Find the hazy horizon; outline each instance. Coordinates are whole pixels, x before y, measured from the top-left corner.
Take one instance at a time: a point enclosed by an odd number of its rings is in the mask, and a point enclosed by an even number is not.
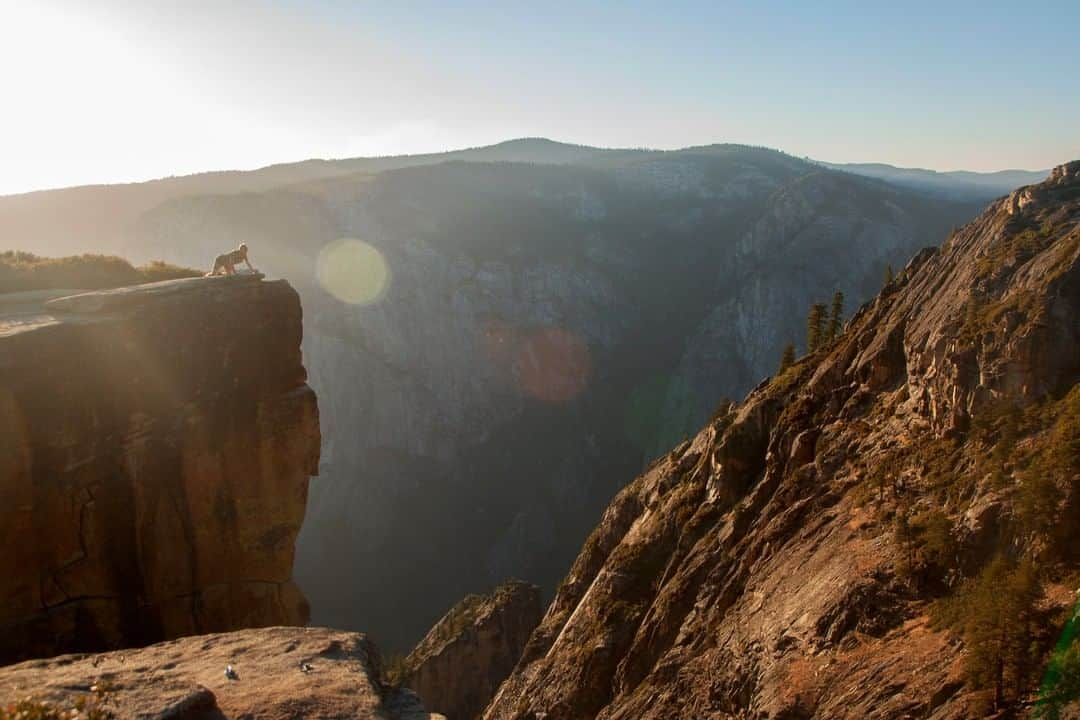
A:
[[[1004,167],[993,170],[972,171],[968,168],[949,168],[945,169],[897,166],[875,160],[848,160],[836,161],[830,158],[812,158],[791,153],[779,148],[756,146],[720,141],[698,145],[664,148],[636,146],[619,147],[609,146],[595,146],[543,137],[516,137],[499,140],[486,144],[382,155],[329,157],[308,157],[243,167],[217,167],[198,170],[188,173],[176,173],[100,182],[92,182],[18,190],[13,192],[0,192],[0,197],[82,187],[134,184],[174,178],[217,173],[240,172],[251,172],[275,166],[297,164],[307,162],[333,162],[350,160],[447,154],[526,141],[550,142],[559,145],[585,147],[602,150],[639,150],[649,152],[675,152],[701,147],[725,145],[739,145],[749,147],[761,147],[796,157],[804,157],[811,161],[843,165],[862,166],[882,165],[904,170],[933,172],[945,174],[955,172],[971,172],[990,175],[997,173],[1047,171],[1059,163],[1043,168]]]
[[[616,147],[592,146],[544,137],[516,137],[496,141],[485,145],[454,147],[435,150],[385,155],[299,158],[245,167],[229,167],[209,168],[188,173],[176,173],[110,181],[78,183],[74,185],[53,186],[6,192],[0,192],[0,197],[83,187],[132,184],[207,174],[235,172],[251,172],[275,166],[297,164],[305,162],[333,162],[349,160],[413,156],[436,154],[446,154],[502,145],[522,141],[544,141],[562,145],[586,147],[603,150],[640,150],[650,152],[674,152],[700,147],[724,145],[744,145],[739,143],[728,143],[721,141],[699,145],[662,148],[634,146],[630,147]],[[806,157],[811,161],[857,166],[886,165],[902,170],[922,171],[943,173],[958,172],[975,172],[982,174],[1017,172],[1035,172],[1048,171],[1052,166],[1044,168],[1023,168],[1011,167],[980,171],[971,171],[967,168],[936,169],[932,168],[895,166],[874,160],[835,161],[829,158],[811,158],[790,153],[780,148],[765,148],[796,157]],[[767,147],[763,146],[745,146],[750,147]]]
[[[590,3],[553,6],[413,3],[407,8],[370,3],[268,1],[233,4],[48,0],[30,4],[1,0],[0,53],[9,111],[0,138],[0,195],[86,184],[110,184],[221,170],[243,170],[308,159],[415,154],[489,145],[519,137],[546,137],[589,146],[671,149],[722,142],[763,146],[834,163],[869,162],[938,170],[1045,169],[1080,155],[1080,96],[1072,85],[1080,69],[1080,52],[1069,36],[1080,15],[1074,3],[1053,3],[1034,14],[1008,5],[964,4],[869,9],[849,2],[814,8],[689,2],[609,7]]]

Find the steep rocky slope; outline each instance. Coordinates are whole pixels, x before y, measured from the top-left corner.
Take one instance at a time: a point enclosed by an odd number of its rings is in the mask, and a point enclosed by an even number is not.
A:
[[[741,404],[720,410],[699,434],[662,458],[618,495],[581,551],[516,669],[485,713],[486,720],[590,718],[964,718],[1029,699],[1061,625],[1076,601],[1080,510],[1080,162],[1057,168],[1046,182],[1014,192],[951,237],[941,250],[921,251],[902,273],[852,319],[840,338],[754,390]]]
[[[381,684],[381,657],[372,643],[361,634],[318,628],[289,628],[277,627],[184,638],[137,649],[90,655],[68,655],[0,668],[0,708],[29,698],[63,708],[80,699],[115,717],[164,720],[223,719],[276,720],[353,718],[357,720],[445,720],[439,715],[428,714],[414,694]],[[227,666],[233,667],[234,678],[225,676]]]
[[[460,597],[517,576],[552,591],[615,491],[651,459],[700,427],[724,396],[739,397],[774,370],[786,343],[800,340],[808,307],[842,289],[851,307],[875,294],[888,264],[899,267],[919,248],[937,241],[976,212],[975,208],[829,170],[771,150],[723,145],[668,152],[605,151],[525,141],[448,156],[280,168],[251,177],[215,176],[204,187],[191,178],[121,189],[143,198],[123,230],[86,230],[86,237],[111,238],[133,259],[159,258],[205,268],[214,255],[245,240],[258,267],[291,280],[305,301],[305,361],[320,402],[325,427],[321,476],[312,491],[298,550],[297,579],[311,601],[316,623],[369,631],[387,651],[404,652]],[[316,269],[341,237],[367,241],[385,266],[384,285],[363,304],[343,302],[321,285]],[[26,224],[50,207],[36,194],[9,215],[0,201],[0,243],[53,237],[50,223]]]
[[[444,715],[450,720],[471,720],[479,717],[499,686],[514,668],[530,635],[539,623],[543,612],[539,587],[511,580],[501,585],[488,595],[470,595],[452,608],[428,633],[403,662],[396,679],[401,685],[417,692],[428,708]]]
[[[79,295],[55,291],[0,296],[0,578],[0,660],[137,645],[182,635],[262,625],[303,624],[308,619],[308,605],[292,579],[295,540],[304,516],[309,476],[317,472],[320,444],[318,408],[301,363],[301,310],[298,295],[287,283],[253,276],[169,281]]]

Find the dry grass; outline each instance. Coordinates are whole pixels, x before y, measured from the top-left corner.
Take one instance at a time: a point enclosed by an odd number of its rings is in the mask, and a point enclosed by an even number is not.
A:
[[[137,268],[121,257],[89,254],[58,258],[47,258],[20,251],[0,251],[0,293],[5,293],[60,288],[93,290],[202,275],[201,271],[175,266],[157,260]]]

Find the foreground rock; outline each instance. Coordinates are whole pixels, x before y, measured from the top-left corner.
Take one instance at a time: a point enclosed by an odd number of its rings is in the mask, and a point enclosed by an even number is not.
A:
[[[49,293],[4,297],[0,305],[0,606],[0,661],[145,644],[172,637],[264,625],[303,624],[309,615],[306,601],[291,579],[295,539],[304,516],[309,476],[317,471],[320,442],[317,404],[301,363],[301,309],[297,293],[286,283],[251,276],[171,281],[48,301]]]
[[[513,670],[530,635],[539,623],[543,612],[539,587],[514,581],[503,584],[486,596],[470,595],[449,611],[432,629],[404,661],[399,683],[416,691],[428,707],[445,715],[451,720],[472,720],[480,715],[502,682]]]
[[[1073,604],[1080,551],[1080,162],[1056,169],[1048,180],[997,202],[937,251],[926,251],[853,318],[840,338],[752,392],[742,404],[719,413],[696,437],[675,449],[619,494],[582,550],[520,661],[483,716],[488,720],[775,718],[963,718],[980,716],[994,706],[1007,712],[1033,702],[1051,649]],[[1007,582],[983,583],[996,569],[1023,560]],[[1021,590],[1035,576],[1040,591]],[[998,607],[1019,608],[1017,613],[993,614]],[[1050,672],[1043,693],[1054,694]],[[950,621],[949,606],[963,610]]]
[[[120,718],[156,718],[160,720],[203,718],[245,718],[251,720],[283,720],[295,718],[350,718],[358,720],[437,720],[440,716],[427,714],[413,693],[384,687],[380,682],[381,662],[377,649],[364,635],[327,629],[276,627],[178,639],[139,649],[92,655],[70,655],[0,668],[0,706],[31,696],[57,704],[67,704],[96,688],[105,693],[104,707]],[[234,670],[234,680],[225,676],[228,665]]]

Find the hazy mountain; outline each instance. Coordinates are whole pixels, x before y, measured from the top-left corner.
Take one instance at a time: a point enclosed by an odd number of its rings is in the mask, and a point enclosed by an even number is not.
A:
[[[841,164],[822,162],[823,166],[863,176],[884,180],[893,184],[961,200],[986,200],[1003,195],[1020,186],[1039,182],[1047,177],[1049,170],[1032,171],[1020,170],[1005,170],[987,173],[964,171],[953,171],[945,172],[915,168],[902,168],[880,163],[849,163]]]
[[[359,173],[376,173],[384,170],[454,161],[503,161],[545,163],[563,163],[587,160],[598,157],[619,157],[636,155],[639,151],[611,151],[559,143],[544,139],[517,139],[491,146],[432,154],[334,160],[315,159],[271,166],[251,171],[224,171],[165,178],[140,183],[83,186],[4,196],[0,196],[0,249],[27,249],[58,256],[79,252],[88,247],[109,251],[127,251],[138,257],[141,248],[131,242],[135,224],[143,213],[173,199],[196,195],[262,192],[295,184],[328,179]]]
[[[785,343],[802,340],[808,306],[843,290],[850,308],[876,293],[887,265],[902,266],[917,249],[936,242],[977,211],[977,206],[827,169],[774,151],[727,144],[667,152],[581,148],[535,139],[437,156],[303,163],[260,170],[0,198],[0,235],[6,243],[38,251],[62,240],[68,248],[119,251],[138,260],[152,257],[206,268],[216,253],[245,241],[258,268],[287,277],[302,294],[305,362],[320,402],[324,443],[321,476],[313,482],[295,570],[318,624],[365,629],[390,650],[405,649],[466,592],[483,591],[512,575],[552,590],[612,495],[648,461],[700,426],[726,396],[739,396],[775,369]],[[388,272],[386,288],[370,306],[343,304],[319,283],[315,271],[320,253],[340,238],[360,238],[376,249]]]
[[[84,186],[0,196],[0,249],[27,249],[45,254],[64,255],[79,252],[88,247],[102,251],[127,253],[135,260],[145,260],[138,242],[131,242],[140,215],[172,199],[198,195],[260,192],[356,174],[370,174],[392,169],[456,161],[485,162],[522,162],[546,164],[581,164],[611,167],[644,159],[716,152],[735,146],[717,145],[668,152],[637,149],[605,149],[561,143],[542,138],[521,138],[490,146],[430,154],[332,160],[317,159],[274,165],[251,171],[224,171],[165,178],[141,183]],[[897,168],[881,164],[821,164],[825,166],[947,196],[951,199],[983,202],[1019,186],[1045,178],[1046,172],[1008,171],[986,174]]]

